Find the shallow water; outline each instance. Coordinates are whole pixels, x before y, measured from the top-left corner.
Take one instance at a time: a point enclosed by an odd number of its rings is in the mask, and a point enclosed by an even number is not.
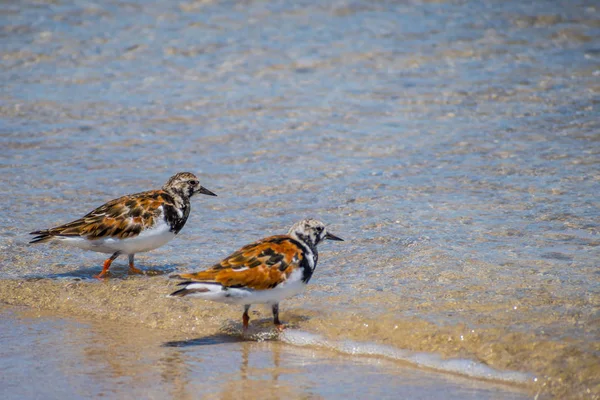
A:
[[[205,267],[244,244],[266,235],[285,232],[295,220],[308,216],[318,217],[347,242],[322,244],[318,269],[306,295],[282,303],[282,317],[303,330],[331,340],[350,340],[481,362],[499,371],[518,371],[537,377],[530,391],[550,395],[600,398],[599,248],[600,132],[598,121],[600,10],[594,1],[488,1],[328,2],[113,2],[65,1],[4,3],[0,7],[0,183],[8,199],[0,216],[0,301],[113,320],[136,318],[146,326],[212,335],[227,321],[239,322],[239,309],[198,302],[173,303],[162,298],[170,289],[165,273]],[[117,196],[160,186],[170,175],[183,169],[198,173],[202,183],[220,197],[194,199],[191,218],[178,238],[164,247],[137,257],[151,277],[127,277],[123,260],[117,261],[110,282],[88,280],[99,268],[103,255],[43,246],[28,247],[26,232],[68,221]]]
[[[0,311],[0,322],[3,346],[0,352],[1,383],[4,398],[87,398],[92,397],[206,399],[253,398],[395,398],[401,393],[408,398],[485,399],[526,399],[525,393],[517,388],[474,381],[466,378],[415,370],[386,360],[372,357],[349,357],[325,350],[282,345],[278,342],[263,342],[245,341],[236,336],[218,335],[195,338],[171,332],[136,327],[125,324],[94,320],[74,320],[60,315],[6,308]],[[39,389],[41,385],[45,388],[41,397]]]

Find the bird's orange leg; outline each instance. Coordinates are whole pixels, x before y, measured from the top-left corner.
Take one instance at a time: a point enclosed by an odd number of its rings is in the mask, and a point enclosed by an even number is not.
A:
[[[100,279],[102,279],[107,273],[112,263],[120,254],[120,252],[116,252],[108,259],[104,261],[103,265],[103,269],[100,274],[96,275],[95,278]]]
[[[144,272],[134,266],[134,254],[130,254],[129,257],[129,271],[132,273],[141,274]]]
[[[279,304],[277,303],[272,306],[272,310],[274,319],[274,324],[277,330],[279,331],[283,331],[286,327],[286,325],[280,322],[279,317]]]
[[[248,329],[249,325],[249,317],[248,312],[250,308],[250,305],[246,305],[244,306],[243,323],[243,330],[245,333]]]

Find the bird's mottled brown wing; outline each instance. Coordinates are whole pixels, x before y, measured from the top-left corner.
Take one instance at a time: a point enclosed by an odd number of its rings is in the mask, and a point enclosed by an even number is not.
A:
[[[170,196],[161,190],[156,190],[125,196],[111,201],[97,208],[78,220],[46,230],[31,232],[39,236],[38,242],[53,236],[80,236],[91,240],[109,237],[122,239],[136,236],[144,229],[151,227],[156,223],[156,219],[161,213],[160,207],[171,202]]]
[[[293,271],[299,267],[304,257],[302,249],[296,241],[285,235],[280,235],[267,238],[255,243],[245,246],[209,269],[201,272],[177,275],[180,278],[193,281],[218,283],[225,287],[240,287],[258,290],[270,289],[285,281]]]

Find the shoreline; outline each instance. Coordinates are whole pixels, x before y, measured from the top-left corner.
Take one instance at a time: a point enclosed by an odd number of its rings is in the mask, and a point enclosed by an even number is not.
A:
[[[0,280],[0,302],[9,307],[27,307],[36,312],[75,319],[101,321],[108,324],[126,324],[141,329],[148,329],[160,332],[170,332],[175,338],[196,336],[201,342],[205,338],[218,337],[227,341],[237,341],[241,336],[241,325],[239,321],[239,310],[235,307],[223,307],[219,304],[199,301],[166,299],[151,294],[163,288],[164,282],[131,278],[106,282],[55,280],[45,279],[25,281],[21,280]],[[533,375],[514,371],[504,371],[466,357],[445,357],[441,354],[403,349],[377,341],[361,340],[354,337],[348,331],[345,335],[334,332],[327,333],[310,326],[311,320],[318,320],[322,317],[303,308],[298,310],[291,300],[283,313],[293,327],[279,336],[273,334],[267,313],[262,314],[259,306],[254,312],[250,336],[243,339],[258,342],[271,341],[300,348],[306,347],[318,352],[331,352],[343,356],[384,360],[398,366],[428,373],[454,376],[487,384],[507,386],[534,395],[540,388],[533,380]]]
[[[51,389],[30,384],[29,395],[42,390],[49,399],[58,394],[74,397],[93,380],[89,395],[110,395],[117,385],[119,397],[164,395],[165,391],[182,398],[193,398],[195,380],[208,378],[196,376],[199,360],[203,374],[212,369],[214,375],[207,380],[215,392],[231,392],[250,384],[255,392],[267,397],[278,397],[280,393],[289,393],[293,398],[309,394],[314,397],[340,397],[352,394],[344,381],[358,374],[369,374],[376,382],[364,382],[353,390],[365,390],[365,394],[379,391],[379,398],[391,398],[399,393],[409,397],[446,398],[506,398],[514,399],[529,398],[528,390],[518,385],[474,379],[465,376],[433,371],[372,355],[349,355],[319,347],[304,347],[277,340],[255,341],[225,334],[218,334],[193,338],[183,333],[137,326],[123,321],[106,321],[27,307],[2,305],[0,309],[5,330],[4,339],[9,349],[18,346],[29,348],[44,358],[43,363],[63,363],[63,354],[69,354],[67,373],[64,366],[53,368],[50,364],[44,367],[46,378],[36,377],[39,372],[26,362],[32,354],[14,352],[8,358],[5,350],[3,359],[9,359],[13,369],[20,364],[21,371],[28,371],[27,377],[35,382],[64,374],[69,377],[68,383]],[[156,364],[147,360],[155,358],[167,361],[171,376],[157,383],[149,377],[156,373]],[[4,382],[8,395],[24,395],[20,388]],[[38,344],[48,347],[47,351],[61,356],[55,361],[52,355],[44,355],[35,350]],[[327,374],[315,373],[321,367],[331,372]],[[306,390],[307,382],[312,382],[312,390]],[[252,380],[260,376],[260,386]],[[9,371],[6,378],[16,379]]]

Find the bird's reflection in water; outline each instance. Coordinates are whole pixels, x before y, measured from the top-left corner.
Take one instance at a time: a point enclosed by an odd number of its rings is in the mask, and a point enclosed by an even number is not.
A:
[[[217,398],[225,400],[236,400],[242,398],[276,399],[289,396],[293,398],[302,397],[303,394],[298,392],[298,387],[293,387],[281,377],[287,374],[293,374],[297,372],[281,366],[281,356],[282,346],[278,343],[268,342],[240,342],[239,351],[239,371],[230,375],[222,384],[219,394]]]
[[[260,342],[245,340],[241,336],[221,335],[212,336],[188,340],[167,342],[162,346],[175,348],[179,355],[163,360],[186,365],[173,366],[162,376],[173,388],[172,395],[177,398],[191,398],[201,390],[203,398],[233,399],[248,398],[277,398],[290,395],[297,397],[301,394],[280,378],[286,374],[296,374],[299,370],[287,368],[281,364],[283,345],[274,341]],[[210,393],[206,387],[210,385]]]

